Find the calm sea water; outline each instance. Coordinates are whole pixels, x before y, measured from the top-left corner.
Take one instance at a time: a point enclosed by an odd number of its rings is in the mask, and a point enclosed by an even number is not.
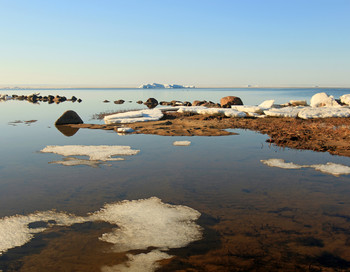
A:
[[[350,166],[350,158],[308,151],[284,149],[265,143],[266,136],[249,131],[235,130],[239,135],[215,137],[170,137],[147,135],[135,135],[121,136],[113,131],[81,129],[72,137],[65,136],[55,128],[54,121],[67,109],[75,110],[86,123],[100,123],[92,117],[99,112],[143,108],[135,102],[153,97],[160,101],[179,100],[183,101],[204,100],[219,102],[221,97],[229,95],[239,96],[246,105],[260,104],[264,100],[275,99],[276,103],[284,103],[290,100],[310,100],[313,94],[324,90],[337,98],[343,94],[350,93],[350,89],[202,89],[178,90],[102,89],[73,89],[69,90],[40,90],[41,94],[75,96],[82,99],[83,103],[33,104],[23,101],[9,101],[0,103],[1,152],[0,159],[0,217],[31,214],[37,211],[55,210],[82,216],[100,209],[105,204],[125,200],[134,200],[158,197],[165,203],[187,206],[203,214],[197,223],[202,227],[203,238],[182,248],[169,250],[174,260],[162,263],[162,270],[191,269],[195,271],[272,271],[276,270],[293,271],[311,269],[350,270],[350,176],[337,177],[307,168],[292,170],[269,167],[261,163],[262,159],[277,158],[303,165],[322,164],[333,162]],[[97,223],[89,226],[79,224],[74,228],[58,227],[37,235],[35,239],[23,246],[11,249],[0,256],[0,271],[99,271],[99,267],[126,262],[125,257],[108,253],[96,245],[99,236],[112,227]],[[63,158],[59,155],[38,152],[49,145],[124,145],[141,151],[136,155],[126,157],[125,161],[108,162],[96,168],[85,166],[66,166],[49,163]],[[33,92],[28,90],[0,90],[2,94],[29,94]],[[191,141],[190,146],[174,146],[173,142],[179,140]],[[127,101],[122,105],[117,105],[112,102],[119,99]],[[1,229],[11,235],[11,229]],[[78,246],[82,241],[86,241],[85,245]],[[106,99],[112,103],[102,103]]]

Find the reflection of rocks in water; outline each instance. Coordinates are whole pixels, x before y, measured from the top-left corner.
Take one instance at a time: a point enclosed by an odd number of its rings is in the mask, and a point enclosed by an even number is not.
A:
[[[110,164],[107,164],[101,161],[92,160],[75,158],[73,157],[67,157],[60,161],[53,161],[48,163],[51,164],[60,164],[66,166],[74,166],[83,165],[90,166],[96,168],[98,168],[100,165],[104,165],[111,166]]]
[[[14,120],[16,121],[12,121],[8,123],[9,125],[16,126],[19,124],[25,124],[29,126],[33,123],[37,122],[37,120],[29,120],[25,121],[19,120]]]
[[[57,129],[59,131],[64,135],[68,137],[70,137],[74,135],[78,132],[79,128],[69,126],[61,125],[55,125],[55,126]]]

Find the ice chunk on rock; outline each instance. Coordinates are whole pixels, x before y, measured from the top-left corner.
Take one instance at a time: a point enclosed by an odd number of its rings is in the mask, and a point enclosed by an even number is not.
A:
[[[156,121],[162,118],[163,114],[161,110],[157,109],[145,109],[147,110],[133,111],[127,112],[114,114],[105,116],[103,121],[107,124],[120,123],[130,123],[139,122],[152,121]]]
[[[260,104],[259,103],[258,107],[264,109],[268,109],[272,107],[273,107],[275,100],[268,100],[264,101]]]
[[[306,119],[320,118],[341,117],[350,117],[350,108],[348,107],[319,107],[314,108],[310,107],[305,107],[305,108],[299,111],[298,116],[299,118]]]
[[[313,96],[312,97],[310,101],[310,106],[313,107],[326,107],[324,106],[330,107],[334,107],[341,106],[335,100],[333,96],[329,96],[324,92],[322,93],[318,93]]]
[[[264,111],[265,115],[269,116],[278,117],[291,117],[296,118],[301,110],[305,108],[303,107],[287,107],[283,108],[278,108],[280,109],[274,108],[267,110]]]
[[[342,95],[340,98],[341,103],[345,104],[350,105],[350,94],[344,94],[346,95]]]

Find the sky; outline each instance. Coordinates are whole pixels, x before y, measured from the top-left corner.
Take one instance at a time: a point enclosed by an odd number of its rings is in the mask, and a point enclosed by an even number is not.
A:
[[[192,85],[199,87],[284,86],[319,86],[350,87],[350,0],[163,0],[15,0],[0,0],[0,85],[46,85],[120,87],[136,87],[143,84],[156,82],[160,83]]]

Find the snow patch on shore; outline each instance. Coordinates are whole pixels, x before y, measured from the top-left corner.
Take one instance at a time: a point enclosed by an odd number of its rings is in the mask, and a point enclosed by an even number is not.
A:
[[[265,110],[264,113],[265,115],[275,117],[289,117],[296,118],[301,110],[305,108],[303,107],[286,107],[282,108],[273,108],[269,110]]]
[[[219,114],[223,114],[228,117],[245,117],[248,115],[247,114],[241,111],[236,110],[231,108],[208,108],[201,106],[193,106],[189,107],[179,107],[178,113],[188,113],[203,114],[201,115],[207,114],[212,115]]]
[[[309,168],[313,168],[318,171],[336,176],[345,175],[350,175],[350,167],[345,165],[328,162],[325,164],[305,165],[301,165],[295,164],[291,162],[290,163],[286,163],[283,159],[270,159],[266,160],[261,160],[262,163],[271,167],[276,167],[286,169],[294,169]]]
[[[345,104],[350,105],[350,94],[344,94],[346,95],[342,95],[340,98],[341,103]]]
[[[298,113],[298,117],[304,119],[322,118],[339,117],[350,117],[350,107],[329,107],[315,108],[305,107]]]
[[[123,123],[146,122],[144,121],[156,121],[162,118],[163,114],[161,110],[157,109],[144,109],[146,110],[133,111],[114,114],[105,116],[104,121],[106,124]]]

